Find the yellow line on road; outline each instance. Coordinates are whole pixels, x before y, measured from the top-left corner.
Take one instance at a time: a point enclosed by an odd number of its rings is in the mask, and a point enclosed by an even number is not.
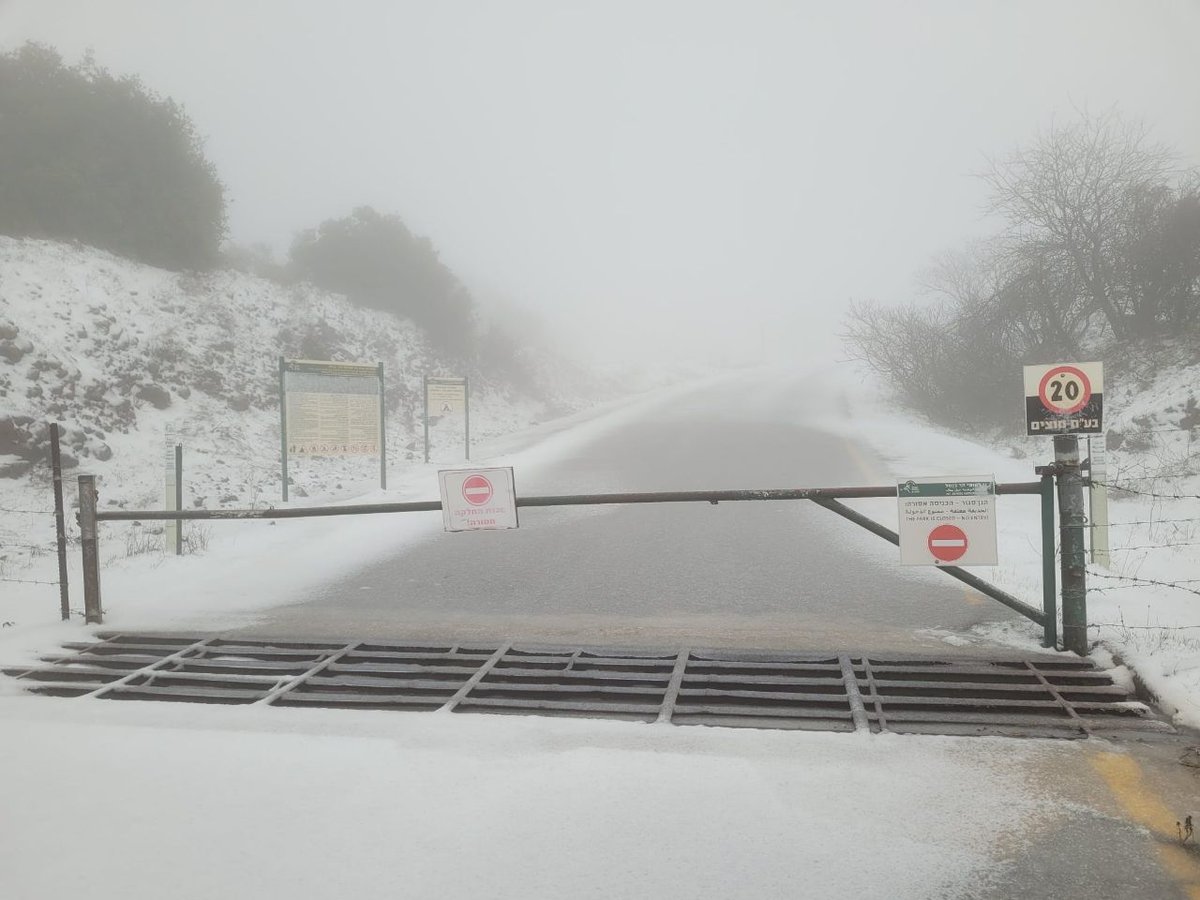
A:
[[[1123,753],[1102,752],[1089,754],[1089,762],[1101,777],[1127,817],[1150,831],[1157,843],[1157,855],[1160,866],[1179,883],[1187,896],[1193,900],[1200,900],[1200,851],[1195,851],[1195,844],[1183,845],[1179,842],[1176,826],[1191,810],[1172,811],[1147,783],[1141,768],[1133,758]]]
[[[855,444],[848,439],[843,438],[843,441],[849,456],[869,484],[889,483],[890,479],[878,477],[875,473],[874,469],[867,461],[862,453]]]

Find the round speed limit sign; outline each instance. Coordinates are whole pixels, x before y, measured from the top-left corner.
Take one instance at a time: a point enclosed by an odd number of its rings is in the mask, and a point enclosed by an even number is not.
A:
[[[1038,388],[1038,397],[1043,406],[1050,412],[1060,415],[1068,415],[1083,409],[1092,398],[1092,385],[1086,374],[1076,366],[1062,365],[1051,369],[1043,375]]]

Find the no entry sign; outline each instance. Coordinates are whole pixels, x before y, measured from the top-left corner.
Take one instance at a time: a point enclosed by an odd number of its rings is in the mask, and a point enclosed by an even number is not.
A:
[[[947,563],[956,561],[966,554],[969,544],[969,540],[965,531],[954,524],[943,524],[934,527],[929,533],[927,544],[931,555],[939,562]]]
[[[469,476],[464,480],[462,488],[463,498],[472,506],[486,506],[494,495],[494,489],[490,480],[482,474],[475,473]]]
[[[902,565],[938,565],[993,566],[998,564],[995,515],[995,478],[982,476],[970,478],[912,478],[897,485],[901,560]]]
[[[1085,363],[1063,363],[1024,367],[1027,433],[1031,435],[1051,434],[1100,433],[1103,429],[1103,365],[1098,362]]]
[[[518,524],[513,471],[511,467],[459,470],[442,470],[438,474],[445,531],[492,530],[517,528]]]

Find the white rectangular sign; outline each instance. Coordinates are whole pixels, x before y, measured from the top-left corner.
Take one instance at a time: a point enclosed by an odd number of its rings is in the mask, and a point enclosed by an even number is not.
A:
[[[164,453],[165,493],[165,502],[164,509],[171,511],[177,510],[176,452],[176,437],[173,427],[168,425],[165,431]],[[169,554],[176,554],[179,549],[180,536],[177,527],[179,520],[167,520],[164,524],[165,552]]]
[[[902,565],[968,566],[998,566],[995,512],[996,490],[993,476],[973,477],[909,478],[898,485],[899,533]]]
[[[430,416],[439,416],[464,412],[467,404],[467,380],[463,378],[439,378],[431,377],[426,379],[426,414]]]
[[[518,521],[513,472],[512,467],[439,470],[439,483],[445,531],[452,532],[475,530],[493,530],[518,528]]]

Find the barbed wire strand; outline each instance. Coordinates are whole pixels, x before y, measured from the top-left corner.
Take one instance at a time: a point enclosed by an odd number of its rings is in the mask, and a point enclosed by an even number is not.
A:
[[[1132,580],[1145,581],[1150,580],[1139,576],[1135,576],[1119,574],[1088,572],[1096,577],[1117,580]],[[1160,582],[1166,584],[1185,584],[1200,583],[1200,578],[1190,578],[1186,579],[1177,579],[1172,582]]]
[[[1102,628],[1106,627],[1129,630],[1179,630],[1200,629],[1200,625],[1129,625],[1122,623],[1089,623],[1088,628]]]
[[[1175,542],[1160,544],[1148,544],[1128,546],[1121,546],[1110,548],[1113,550],[1130,551],[1153,549],[1169,549],[1174,547],[1195,546],[1200,545],[1200,541],[1179,541]]]
[[[1194,594],[1200,597],[1200,589],[1188,585],[1199,583],[1200,579],[1190,579],[1173,582],[1131,576],[1113,575],[1107,575],[1093,572],[1089,572],[1089,576],[1135,584],[1150,585],[1168,588]],[[1101,593],[1119,589],[1115,587],[1088,587],[1088,593]]]
[[[1200,494],[1190,494],[1168,493],[1148,491],[1127,487],[1117,483],[1092,482],[1096,485],[1105,487],[1116,492],[1130,493],[1136,495],[1164,499],[1200,499]]]
[[[53,581],[49,581],[30,579],[13,578],[0,576],[0,582],[7,582],[44,585],[57,586],[61,583],[57,580]]]
[[[1139,520],[1133,520],[1121,522],[1112,522],[1101,525],[1093,523],[1085,523],[1077,525],[1061,525],[1056,527],[1094,528],[1107,527],[1121,527],[1139,525],[1152,525],[1178,523],[1200,523],[1200,517],[1184,517],[1180,518],[1163,518]]]

